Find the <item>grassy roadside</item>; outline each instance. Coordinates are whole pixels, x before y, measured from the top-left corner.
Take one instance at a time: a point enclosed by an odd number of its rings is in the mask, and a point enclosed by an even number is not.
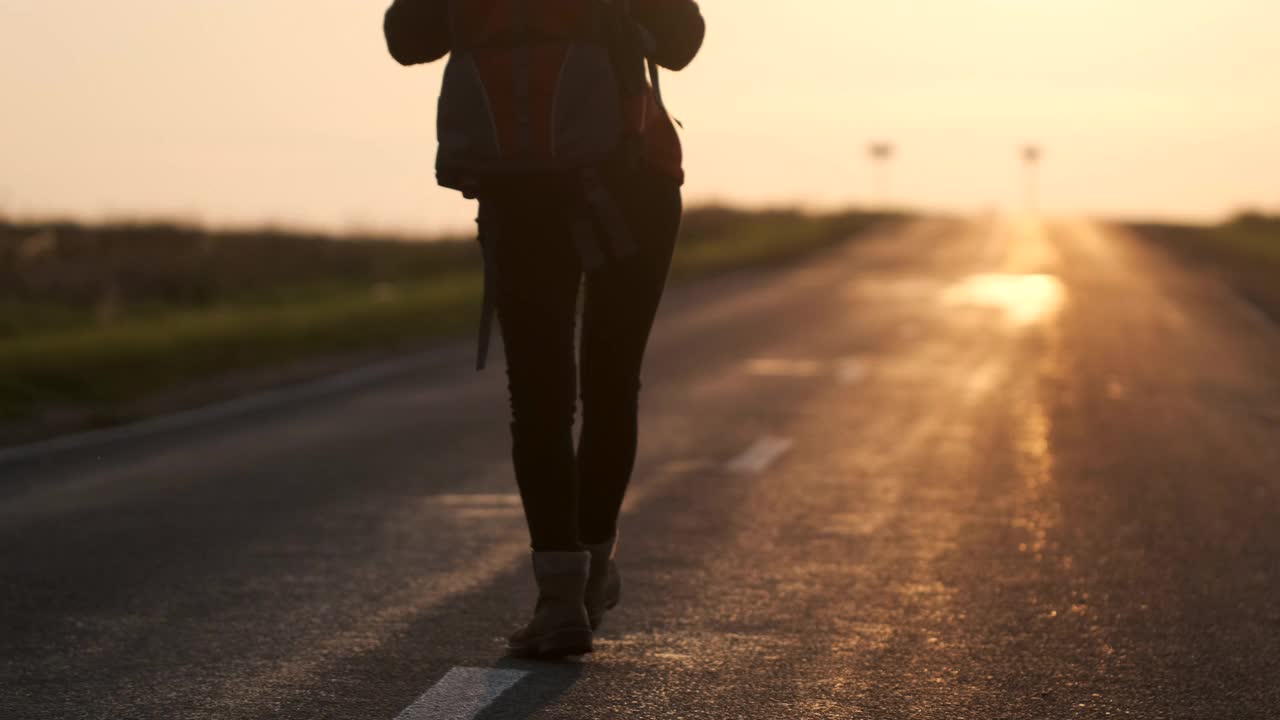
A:
[[[1189,263],[1208,269],[1219,274],[1244,297],[1280,323],[1280,218],[1254,214],[1243,214],[1225,223],[1214,226],[1192,226],[1146,223],[1129,226],[1142,237]]]
[[[406,242],[384,239],[340,240],[275,233],[209,234],[193,228],[166,226],[88,228],[76,225],[26,226],[0,223],[0,445],[55,433],[113,424],[259,389],[424,346],[435,339],[473,330],[482,289],[480,261],[473,242]],[[753,212],[710,207],[689,212],[673,270],[674,280],[682,283],[729,269],[782,263],[857,234],[888,217],[861,213],[814,215],[783,211]]]

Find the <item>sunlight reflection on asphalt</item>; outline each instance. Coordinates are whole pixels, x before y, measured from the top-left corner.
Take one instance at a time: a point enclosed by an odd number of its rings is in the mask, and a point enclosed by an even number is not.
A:
[[[1057,277],[1045,274],[977,274],[946,290],[942,297],[943,305],[950,307],[974,307],[995,309],[1003,312],[1008,323],[1014,327],[1021,328],[1037,324],[1057,312],[1065,302],[1066,292],[1064,285]]]

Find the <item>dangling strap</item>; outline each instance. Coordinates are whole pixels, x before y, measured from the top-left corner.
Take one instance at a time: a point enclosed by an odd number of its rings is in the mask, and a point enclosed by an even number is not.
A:
[[[496,313],[496,302],[498,266],[496,260],[497,226],[493,219],[492,203],[481,199],[477,218],[478,232],[478,239],[481,246],[484,266],[484,284],[477,354],[477,371],[485,370],[491,340],[493,323]]]
[[[658,65],[651,59],[646,58],[647,65],[656,102],[661,110],[678,126],[683,129],[683,125],[681,121],[670,114],[662,97]]]
[[[646,62],[648,69],[651,83],[658,106],[666,113],[666,107],[662,97],[658,66],[654,60],[646,57]]]

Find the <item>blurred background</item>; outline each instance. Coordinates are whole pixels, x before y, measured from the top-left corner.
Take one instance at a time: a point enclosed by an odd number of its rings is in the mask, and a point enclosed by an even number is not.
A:
[[[443,66],[400,68],[388,56],[380,30],[385,3],[326,0],[47,2],[0,0],[0,428],[0,440],[122,421],[364,362],[470,326],[478,296],[478,259],[470,244],[404,242],[470,237],[474,208],[434,182],[434,106]],[[1280,210],[1280,94],[1272,29],[1280,22],[1280,6],[1249,0],[965,0],[810,0],[798,6],[760,0],[702,0],[711,31],[697,63],[665,83],[668,105],[684,124],[690,215],[676,268],[680,277],[791,258],[899,213],[1025,211],[1145,222],[1151,233],[1201,259],[1218,258],[1269,298],[1273,275],[1256,270],[1260,257],[1277,264],[1277,224],[1265,216]],[[1206,236],[1231,241],[1204,253]]]
[[[603,628],[592,660],[556,665],[498,660],[503,636],[533,608],[527,529],[511,463],[506,379],[497,347],[487,373],[473,372],[483,276],[470,203],[434,183],[435,108],[443,64],[403,69],[389,57],[381,31],[387,0],[0,0],[0,720],[80,718],[766,718],[1147,718],[1277,720],[1280,708],[1280,0],[700,0],[709,30],[702,53],[684,73],[663,75],[667,104],[684,125],[687,212],[644,368],[641,437],[621,535],[626,598]],[[628,407],[626,394],[603,392],[592,415]]]
[[[1254,0],[963,0],[809,0],[796,6],[758,0],[702,0],[711,27],[701,58],[666,88],[670,108],[684,123],[691,200],[822,208],[885,201],[916,207],[971,210],[1020,204],[1024,193],[1016,148],[1029,142],[1046,146],[1042,200],[1047,211],[1206,220],[1246,207],[1280,207],[1280,98],[1273,30],[1280,22],[1280,5]],[[385,3],[332,0],[46,2],[0,1],[0,79],[6,109],[0,117],[0,210],[10,216],[66,216],[87,219],[163,216],[223,225],[279,224],[331,231],[380,229],[432,233],[466,228],[473,214],[465,202],[433,185],[434,107],[441,67],[399,68],[386,55],[379,27]],[[881,189],[866,156],[868,142],[895,144],[891,183]]]

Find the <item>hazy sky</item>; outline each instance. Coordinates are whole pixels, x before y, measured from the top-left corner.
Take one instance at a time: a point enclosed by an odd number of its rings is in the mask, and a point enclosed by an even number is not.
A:
[[[667,103],[684,122],[690,198],[752,203],[827,205],[870,201],[874,185],[864,154],[868,140],[890,138],[902,149],[892,177],[892,195],[904,204],[963,209],[1016,205],[1022,198],[1016,148],[1028,140],[1045,144],[1043,198],[1049,209],[1127,215],[1210,216],[1247,205],[1280,208],[1280,2],[1261,0],[702,0],[710,31],[702,56],[684,73],[666,77]],[[434,104],[442,65],[400,69],[386,54],[380,32],[383,0],[0,0],[0,212],[102,216],[161,215],[237,224],[271,221],[341,230],[358,227],[425,230],[462,227],[473,215],[469,205],[433,184]]]

